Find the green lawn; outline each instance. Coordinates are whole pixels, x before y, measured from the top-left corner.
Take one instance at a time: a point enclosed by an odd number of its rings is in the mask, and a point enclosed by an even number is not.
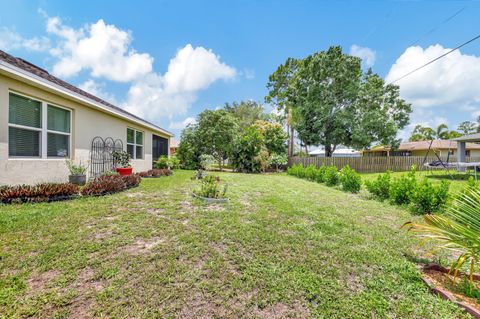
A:
[[[420,274],[414,260],[420,256],[434,258],[400,227],[404,222],[413,218],[408,211],[367,199],[362,195],[351,195],[323,185],[280,174],[252,175],[225,173],[219,175],[229,183],[230,203],[222,205],[206,205],[191,197],[193,172],[179,171],[171,177],[143,180],[140,187],[114,195],[47,204],[0,206],[0,317],[54,317],[165,318],[257,318],[462,318],[466,316],[452,304],[430,294],[420,278]]]

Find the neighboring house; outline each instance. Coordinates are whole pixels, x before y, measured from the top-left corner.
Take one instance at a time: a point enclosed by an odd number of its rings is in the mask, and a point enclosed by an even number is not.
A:
[[[179,143],[178,142],[176,139],[172,138],[170,141],[170,155],[176,155]]]
[[[333,152],[332,157],[360,157],[362,153],[358,151],[353,149],[347,148],[338,148]],[[325,157],[325,150],[322,148],[320,148],[310,152],[309,153],[310,156],[319,157]]]
[[[169,142],[173,134],[124,110],[67,83],[51,75],[46,71],[24,60],[0,51],[0,184],[11,184],[67,181],[68,173],[65,163],[65,158],[69,158],[77,162],[81,161],[85,164],[92,159],[92,142],[96,136],[116,142],[117,148],[122,148],[131,154],[134,171],[144,171],[152,168],[152,162],[160,156],[169,154]],[[90,162],[90,167],[98,170],[99,164]],[[111,155],[111,149],[105,148]]]
[[[457,142],[450,140],[433,140],[430,150],[429,149],[431,141],[422,141],[401,143],[398,149],[392,150],[391,148],[384,146],[378,146],[362,152],[363,156],[425,156],[429,151],[429,156],[435,156],[434,151],[440,156],[447,157],[449,152],[452,159],[452,161],[457,154]],[[467,156],[480,157],[480,144],[466,143],[466,148],[465,155]]]

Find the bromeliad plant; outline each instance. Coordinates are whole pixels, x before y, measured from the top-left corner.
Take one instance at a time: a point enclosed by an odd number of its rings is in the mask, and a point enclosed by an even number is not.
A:
[[[447,208],[445,214],[439,215],[424,215],[424,223],[406,222],[403,227],[409,227],[409,230],[418,233],[424,238],[432,238],[441,242],[443,248],[459,251],[460,255],[452,265],[451,271],[456,278],[462,266],[468,265],[468,273],[471,284],[473,281],[473,274],[480,269],[480,189],[471,189],[459,196],[450,207]]]

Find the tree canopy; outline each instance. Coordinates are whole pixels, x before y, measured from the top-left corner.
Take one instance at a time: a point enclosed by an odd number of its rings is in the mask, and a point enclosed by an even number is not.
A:
[[[299,139],[307,145],[324,145],[326,156],[331,156],[337,145],[359,148],[369,147],[373,143],[393,145],[397,144],[396,136],[397,132],[408,124],[412,106],[399,97],[399,88],[395,85],[387,85],[382,78],[371,71],[362,72],[360,59],[343,53],[341,47],[334,46],[325,51],[317,52],[303,59],[288,59],[270,76],[268,85],[269,93],[265,101],[275,103],[281,109],[289,108],[294,119],[292,125],[297,130]]]
[[[439,124],[436,129],[426,126],[416,125],[408,141],[422,141],[436,139],[440,139],[445,140],[455,138],[463,135],[454,130],[449,130],[447,124]]]

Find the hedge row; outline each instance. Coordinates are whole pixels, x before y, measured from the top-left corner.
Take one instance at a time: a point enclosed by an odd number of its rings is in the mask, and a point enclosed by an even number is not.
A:
[[[295,164],[287,169],[287,174],[319,183],[324,183],[328,186],[335,186],[340,185],[341,189],[347,192],[358,193],[361,188],[361,176],[354,170],[347,166],[343,167],[339,172],[336,166],[327,166],[323,165],[318,168],[314,165],[310,165],[306,167],[300,164]]]

